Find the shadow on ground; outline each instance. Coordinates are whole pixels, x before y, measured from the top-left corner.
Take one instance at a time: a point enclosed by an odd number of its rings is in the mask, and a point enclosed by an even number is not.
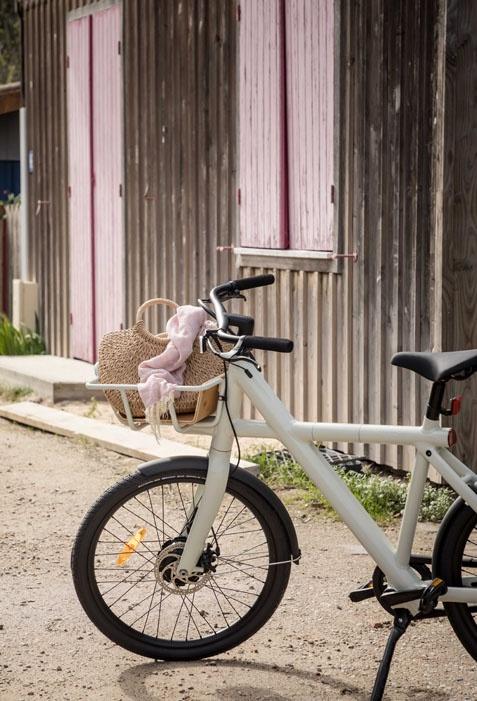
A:
[[[286,676],[287,680],[293,679],[310,683],[310,698],[317,694],[317,699],[322,691],[325,699],[325,687],[335,690],[338,694],[362,701],[368,700],[368,694],[361,689],[330,676],[291,668],[287,666],[281,667],[275,664],[258,663],[246,660],[220,660],[214,660],[213,666],[206,662],[175,663],[157,662],[141,664],[123,671],[118,681],[123,693],[135,701],[156,701],[163,698],[164,691],[160,688],[155,695],[148,683],[149,678],[162,672],[196,671],[201,672],[206,668],[212,675],[214,670],[230,671],[230,685],[224,688],[217,688],[213,696],[221,701],[243,701],[248,698],[257,701],[295,701],[299,696],[289,695],[285,692],[280,693],[274,690],[283,688],[283,681],[280,677]],[[263,687],[263,676],[264,672],[278,678],[276,684]],[[257,675],[257,684],[250,683],[249,674]],[[304,693],[302,683],[300,694]]]
[[[201,672],[206,668],[212,677],[214,669],[229,672],[230,684],[224,688],[210,689],[213,697],[222,701],[243,701],[248,698],[257,701],[295,701],[299,698],[303,698],[303,682],[308,683],[310,698],[328,698],[331,689],[338,695],[358,701],[368,701],[370,690],[365,690],[336,678],[320,673],[294,669],[287,666],[281,667],[275,664],[259,663],[247,660],[219,660],[214,661],[212,665],[208,662],[173,663],[161,662],[143,663],[123,671],[118,680],[122,692],[130,699],[137,701],[157,701],[164,698],[164,689],[157,688],[157,694],[151,689],[152,677],[162,673]],[[438,690],[432,690],[413,687],[406,691],[408,700],[419,701],[452,701],[448,694]],[[289,682],[294,679],[300,683],[300,690],[295,693],[283,690],[283,677]],[[275,684],[263,685],[263,673],[269,674],[277,680]],[[257,675],[257,684],[250,683],[249,674]],[[189,697],[185,688],[183,698],[193,698],[193,692]],[[207,679],[202,679],[205,688],[207,684]],[[282,689],[279,693],[274,689]]]

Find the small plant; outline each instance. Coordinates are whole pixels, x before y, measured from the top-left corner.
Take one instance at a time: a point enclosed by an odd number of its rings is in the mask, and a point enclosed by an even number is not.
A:
[[[90,401],[88,407],[84,413],[84,416],[90,418],[94,418],[97,416],[98,410],[98,401],[93,397]]]
[[[31,389],[27,387],[17,386],[12,386],[0,385],[0,398],[7,402],[15,402],[19,401],[32,393]]]
[[[400,515],[404,508],[408,485],[407,480],[396,479],[363,472],[346,471],[337,467],[338,473],[354,495],[378,523],[385,523]],[[337,516],[329,503],[299,465],[291,459],[279,460],[263,452],[249,459],[259,464],[261,478],[271,486],[297,490],[297,497],[309,505],[323,510],[330,515]],[[425,488],[421,510],[420,520],[440,522],[455,498],[454,493],[449,489],[428,484]]]
[[[4,207],[21,203],[21,196],[20,194],[16,195],[13,193],[4,191],[4,195],[5,193],[7,195],[6,199],[0,199],[0,207]]]
[[[5,315],[0,315],[0,355],[33,355],[45,353],[45,344],[40,335],[27,329],[16,329]]]

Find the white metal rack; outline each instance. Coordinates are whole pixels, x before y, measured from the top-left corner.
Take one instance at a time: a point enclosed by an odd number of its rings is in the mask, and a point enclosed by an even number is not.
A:
[[[86,388],[92,390],[115,390],[119,391],[121,397],[128,426],[135,431],[142,429],[148,423],[144,420],[139,420],[134,418],[127,394],[128,391],[138,391],[138,384],[105,384],[99,382],[97,365],[95,365],[95,371],[96,377],[93,381],[86,383]],[[223,408],[223,402],[219,401],[217,407],[215,415],[190,426],[181,426],[173,404],[169,410],[172,424],[175,430],[180,433],[194,433],[199,425],[203,428],[211,429],[219,422]],[[197,393],[208,390],[215,386],[219,385],[219,395],[223,395],[225,382],[223,374],[214,378],[200,385],[177,385],[177,390],[183,392],[192,392]],[[120,421],[124,423],[124,418],[115,409],[115,412]]]

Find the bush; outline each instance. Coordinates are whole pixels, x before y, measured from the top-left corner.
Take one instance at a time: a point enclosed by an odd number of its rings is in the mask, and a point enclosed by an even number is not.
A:
[[[40,335],[27,329],[16,329],[5,315],[0,315],[0,355],[24,355],[41,354],[45,353],[45,344]]]
[[[408,485],[408,480],[394,479],[364,472],[347,471],[336,467],[337,472],[358,500],[375,520],[383,524],[402,514],[405,504]],[[291,459],[284,460],[275,458],[268,453],[263,452],[250,458],[259,465],[261,478],[271,486],[298,490],[298,497],[311,506],[325,510],[329,514],[337,516],[329,503],[299,465]],[[450,489],[427,484],[424,492],[420,515],[421,520],[437,522],[441,520],[456,497]]]

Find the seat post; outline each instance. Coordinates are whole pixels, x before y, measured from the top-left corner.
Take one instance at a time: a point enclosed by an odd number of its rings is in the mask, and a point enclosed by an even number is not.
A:
[[[433,383],[427,408],[426,413],[426,418],[435,421],[439,420],[445,389],[446,381],[438,381]]]

